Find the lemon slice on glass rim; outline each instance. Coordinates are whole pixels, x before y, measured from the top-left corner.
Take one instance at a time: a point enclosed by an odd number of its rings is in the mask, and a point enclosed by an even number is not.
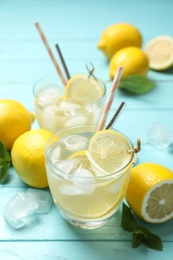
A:
[[[173,38],[169,36],[165,35],[164,35],[153,38],[145,47],[145,52],[147,55],[149,59],[149,66],[151,69],[158,70],[164,70],[170,68],[173,64]]]
[[[112,174],[120,170],[126,166],[127,166],[130,161],[131,161],[133,156],[132,153],[128,153],[128,150],[131,149],[130,145],[126,139],[119,133],[112,130],[101,130],[96,133],[90,140],[89,144],[88,149],[90,156],[95,163],[105,172],[108,174]]]
[[[92,78],[88,78],[87,76],[79,74],[77,74],[68,81],[66,86],[65,89],[65,98],[70,101],[78,104],[83,106],[97,101],[98,100],[104,95],[104,90],[103,88],[97,79]]]

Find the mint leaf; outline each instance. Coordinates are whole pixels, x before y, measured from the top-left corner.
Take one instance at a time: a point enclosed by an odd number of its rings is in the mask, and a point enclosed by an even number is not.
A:
[[[150,248],[152,249],[159,250],[161,251],[163,247],[162,242],[159,236],[153,233],[146,228],[142,226],[138,226],[138,230],[143,234],[141,241],[142,243],[146,245]]]
[[[130,232],[132,232],[132,248],[136,248],[137,247],[141,244],[143,244],[152,249],[161,251],[163,247],[162,242],[159,236],[155,234],[150,231],[145,227],[137,224],[137,220],[134,217],[130,208],[124,203],[123,204],[123,208],[122,215],[121,226],[126,230]]]
[[[133,232],[132,237],[132,248],[135,248],[139,246],[142,242],[142,240],[145,235],[146,234],[144,234],[139,230],[137,229]]]
[[[119,88],[135,94],[143,94],[151,90],[156,87],[155,83],[144,76],[138,75],[130,75],[121,79],[121,80],[119,84]]]
[[[129,207],[124,203],[123,204],[123,208],[122,215],[121,226],[126,230],[130,232],[133,232],[137,227],[137,222],[134,217]]]
[[[4,144],[0,141],[0,184],[2,184],[8,175],[11,159],[9,154],[5,148]]]

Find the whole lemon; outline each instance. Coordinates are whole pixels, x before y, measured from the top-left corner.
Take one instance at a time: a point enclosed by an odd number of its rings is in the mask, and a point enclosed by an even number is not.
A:
[[[7,150],[11,150],[13,144],[17,137],[21,135],[23,133],[29,130],[30,130],[32,122],[34,121],[34,114],[28,111],[27,110],[21,103],[15,100],[5,99],[1,99],[0,102],[0,141],[2,141],[4,145]]]
[[[130,24],[126,23],[118,23],[111,25],[104,30],[98,43],[97,46],[104,53],[107,58],[108,59],[109,59],[119,50],[126,47],[130,46],[134,46],[141,47],[142,45],[142,36],[138,29],[134,26]]]
[[[141,75],[145,76],[147,73],[149,69],[149,61],[147,56],[146,53],[139,48],[137,47],[127,47],[120,50],[114,54],[110,61],[109,68],[109,73],[111,78],[113,79],[117,70],[118,66],[120,66],[124,67],[124,70],[122,76],[123,77],[130,75]]]
[[[12,164],[17,173],[23,182],[32,187],[39,188],[44,188],[48,186],[48,183],[46,173],[45,164],[44,151],[44,147],[46,143],[52,134],[50,131],[43,129],[37,129],[35,130],[31,130],[24,133],[17,138],[14,143],[11,152],[11,156]]]
[[[150,163],[143,163],[138,165],[132,169],[130,180],[126,195],[126,199],[132,210],[142,219],[148,222],[153,223],[161,223],[166,221],[173,217],[173,172],[166,167],[159,164],[148,162]]]

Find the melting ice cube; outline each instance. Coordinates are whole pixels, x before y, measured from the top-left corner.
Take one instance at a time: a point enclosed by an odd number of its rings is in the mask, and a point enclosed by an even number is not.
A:
[[[30,199],[31,199],[37,203],[38,203],[39,207],[36,212],[37,213],[43,213],[43,214],[48,212],[49,211],[52,204],[52,199],[50,193],[47,191],[41,190],[30,188],[29,187],[26,191],[26,195],[28,195]]]
[[[13,227],[17,229],[18,229],[31,222],[34,218],[33,214],[38,210],[39,206],[39,204],[35,201],[34,201],[30,198],[23,192],[19,192],[6,204],[3,210],[3,215],[9,224]]]
[[[154,146],[160,149],[165,149],[172,145],[173,143],[173,132],[172,132],[164,126],[158,123],[154,123],[156,124],[152,124],[148,130],[147,135],[147,141],[149,144]]]

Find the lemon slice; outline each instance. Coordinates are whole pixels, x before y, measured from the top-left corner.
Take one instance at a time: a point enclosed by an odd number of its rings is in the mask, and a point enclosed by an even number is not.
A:
[[[173,218],[173,173],[167,168],[161,165],[153,163],[143,163],[133,168],[132,171],[129,184],[126,195],[126,199],[128,203],[134,212],[141,218],[146,221],[150,223],[161,223]]]
[[[128,153],[130,146],[127,140],[120,134],[111,130],[104,130],[97,132],[90,140],[88,150],[92,158],[98,165],[100,167],[109,174],[111,174],[121,169],[127,165],[130,161],[132,157],[132,154]]]
[[[104,94],[104,91],[102,87],[97,80],[86,77],[88,76],[82,75],[76,75],[70,79],[67,84],[65,90],[65,98],[70,101],[81,105],[85,105],[96,101],[100,99]]]
[[[173,38],[169,36],[163,35],[164,36],[159,36],[155,38],[152,39],[147,45],[145,49],[145,51],[149,59],[149,66],[151,69],[158,70],[164,70],[171,67],[173,64]]]
[[[84,167],[87,169],[90,169],[91,168],[91,164],[89,160],[88,159],[87,153],[89,153],[85,150],[80,150],[82,151],[78,151],[72,154],[69,158],[69,159],[74,158],[79,160],[83,166]]]

